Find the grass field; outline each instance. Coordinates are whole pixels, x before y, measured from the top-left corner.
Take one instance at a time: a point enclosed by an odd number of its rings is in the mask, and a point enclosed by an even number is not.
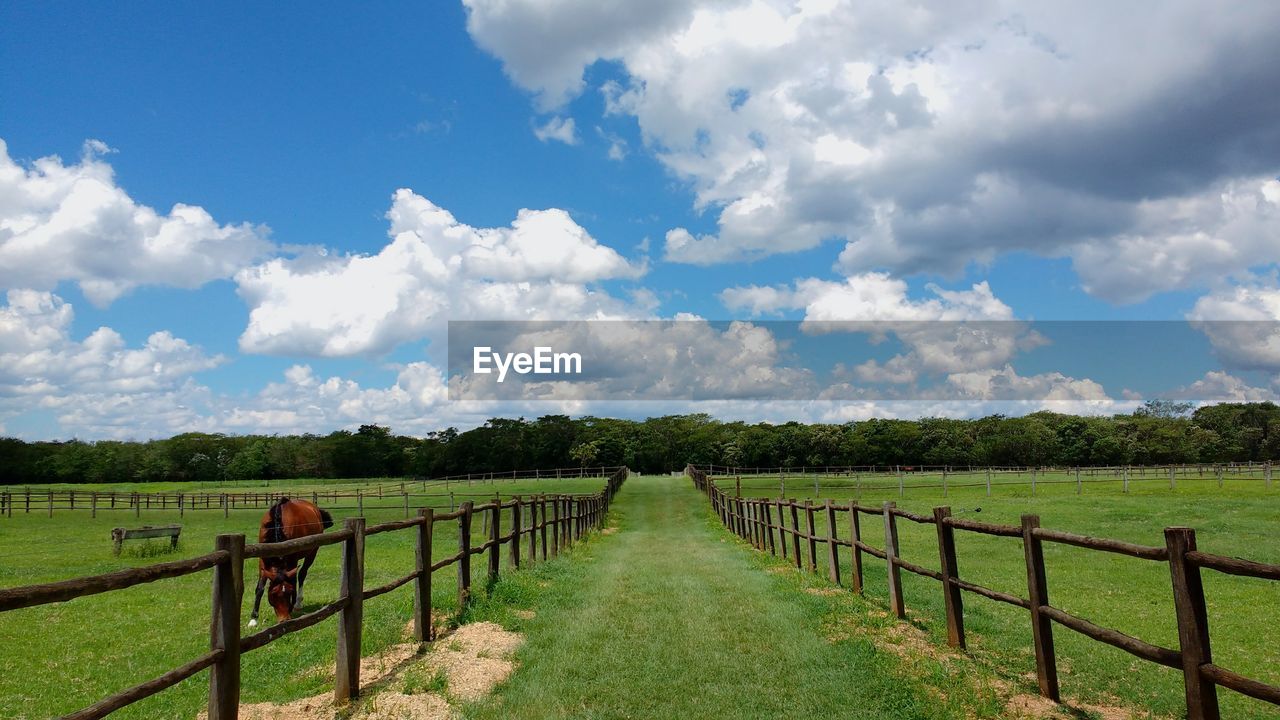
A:
[[[909,512],[928,514],[934,506],[948,505],[960,517],[1017,525],[1021,513],[1039,514],[1043,527],[1155,546],[1163,546],[1163,527],[1193,526],[1201,551],[1280,564],[1280,483],[1267,490],[1260,472],[1249,478],[1226,477],[1221,488],[1214,476],[1177,478],[1175,490],[1170,490],[1167,475],[1132,472],[1128,494],[1122,491],[1122,478],[1083,483],[1078,496],[1073,473],[1040,475],[1033,496],[1029,474],[994,477],[991,496],[986,495],[985,476],[951,477],[944,498],[941,476],[907,476],[900,496],[896,477],[786,477],[786,497],[850,499],[875,507],[890,499]],[[1178,647],[1168,565],[1052,543],[1044,543],[1051,603],[1076,615],[1165,647]],[[1280,680],[1280,583],[1224,575],[1204,570],[1214,663],[1274,685]],[[1180,717],[1183,711],[1181,675],[1055,625],[1060,681],[1064,695],[1091,701],[1119,700],[1161,716]],[[1035,672],[1027,611],[965,593],[965,617],[972,652],[989,667],[1016,677]],[[1026,598],[1026,574],[1020,540],[956,531],[960,577]],[[938,582],[903,572],[904,596],[914,619],[940,643],[946,641],[942,594]],[[898,520],[902,558],[936,570],[939,565],[935,527]],[[1219,688],[1224,718],[1280,718],[1280,709]],[[887,602],[884,561],[864,555],[868,597]],[[779,497],[779,477],[741,477],[743,496]],[[863,540],[883,548],[883,524],[864,515]],[[849,551],[841,548],[842,576],[848,583]],[[847,515],[839,514],[837,534],[848,537]],[[819,572],[825,577],[825,546],[819,546]],[[720,477],[715,480],[732,493],[735,479]],[[819,534],[825,534],[825,518],[818,512]]]
[[[740,546],[712,521],[703,498],[683,478],[645,477],[628,480],[611,512],[618,531],[581,547],[571,563],[550,563],[529,574],[521,574],[499,585],[500,604],[491,611],[505,624],[512,602],[535,611],[533,617],[516,624],[528,638],[517,656],[521,668],[485,702],[465,708],[465,716],[477,718],[748,718],[766,720],[795,717],[913,718],[1002,717],[996,695],[973,677],[981,674],[965,660],[907,662],[860,634],[842,632],[850,618],[870,618],[871,605],[849,593],[828,594],[810,580]],[[491,610],[480,605],[474,614],[482,617]]]
[[[212,575],[209,571],[52,605],[0,613],[0,716],[9,720],[45,718],[77,710],[124,688],[159,675],[208,651]],[[41,513],[15,513],[12,518],[0,518],[0,588],[61,580],[208,553],[218,533],[242,532],[254,542],[263,509],[233,510],[227,519],[221,510],[188,511],[180,520],[177,511],[112,512],[58,511],[52,519]],[[336,641],[334,618],[244,656],[242,697],[246,702],[288,700],[321,693],[331,688],[332,673],[308,673],[313,667],[332,667]],[[363,650],[366,655],[401,640],[413,606],[410,585],[365,604]],[[206,702],[207,673],[201,673],[175,687],[112,715],[123,718],[193,718]],[[413,532],[402,531],[367,539],[365,587],[373,587],[403,575],[413,567]],[[481,504],[486,496],[543,493],[595,493],[604,487],[604,478],[453,484],[457,503],[467,498]],[[336,546],[322,549],[307,581],[304,609],[314,609],[338,597],[339,555]],[[176,554],[167,552],[168,541],[130,541],[121,557],[113,557],[109,532],[112,527],[172,523],[183,524],[182,542]],[[452,566],[434,574],[432,607],[449,612],[456,608],[456,577]],[[401,496],[365,501],[365,515],[371,524],[404,517]],[[455,522],[438,524],[433,548],[436,559],[457,552],[458,541]],[[246,562],[245,619],[251,605],[257,566]],[[432,498],[434,507],[448,509],[449,496]],[[480,541],[484,523],[475,518],[472,535]],[[356,510],[335,510],[337,525]],[[502,515],[502,532],[509,531],[510,510]],[[264,598],[264,618],[273,616]],[[502,557],[505,571],[508,555],[504,545]]]
[[[527,635],[518,671],[486,701],[464,707],[466,717],[719,717],[842,716],[928,718],[1005,716],[998,686],[1034,693],[1033,660],[1027,612],[965,594],[970,655],[906,658],[884,649],[899,625],[884,613],[887,595],[883,562],[866,556],[867,597],[825,592],[825,578],[786,571],[782,562],[752,551],[718,526],[708,504],[685,477],[633,477],[622,489],[611,515],[617,531],[577,546],[572,555],[508,574],[468,612],[468,619],[494,619]],[[787,496],[857,498],[866,505],[891,500],[916,513],[947,503],[960,516],[1014,524],[1023,512],[1039,513],[1043,526],[1158,546],[1165,525],[1197,527],[1201,550],[1280,563],[1280,487],[1268,492],[1258,480],[1181,478],[1172,493],[1165,478],[1132,479],[1129,494],[1108,483],[1086,483],[1077,497],[1073,477],[1040,477],[1034,497],[1027,478],[997,478],[989,498],[983,482],[967,488],[952,480],[944,499],[939,478],[913,476],[899,497],[896,481],[819,478],[787,478]],[[42,718],[69,712],[196,657],[207,649],[211,574],[204,573],[58,604],[0,614],[0,718]],[[255,533],[260,510],[186,512],[178,555],[141,542],[113,558],[108,530],[119,524],[178,522],[177,512],[102,513],[94,520],[83,510],[0,518],[0,587],[58,580],[208,552],[219,532]],[[1046,543],[1051,602],[1085,618],[1167,647],[1178,645],[1166,565]],[[1155,717],[1181,717],[1181,676],[1055,626],[1062,689],[1068,700],[1141,708]],[[1215,663],[1270,683],[1280,683],[1280,584],[1205,572]],[[333,619],[244,656],[243,701],[283,701],[330,692],[336,632]],[[1025,596],[1025,572],[1019,540],[957,533],[961,577],[1008,592]],[[401,640],[411,615],[411,591],[403,588],[365,604],[364,655]],[[207,674],[202,674],[112,717],[192,718],[206,703]],[[405,574],[413,559],[412,532],[398,532],[368,539],[366,588]],[[938,583],[904,572],[905,597],[912,621],[941,646],[945,633]],[[473,495],[598,491],[604,479],[474,484]],[[322,553],[308,583],[306,606],[313,609],[337,597],[338,554],[331,547]],[[935,528],[899,521],[903,558],[937,568]],[[1280,718],[1271,706],[1220,689],[1224,718]],[[435,576],[433,607],[454,610],[455,576],[449,567]],[[402,499],[366,500],[365,514],[372,523],[403,517]],[[777,478],[743,478],[744,496],[778,496]],[[437,531],[435,557],[454,553],[457,534]],[[879,547],[884,540],[878,524],[864,521],[864,539]],[[532,618],[514,614],[516,607],[535,610]],[[850,554],[841,553],[846,586]]]

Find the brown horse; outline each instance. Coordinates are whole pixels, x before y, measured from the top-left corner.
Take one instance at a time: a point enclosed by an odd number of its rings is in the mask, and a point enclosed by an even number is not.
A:
[[[269,583],[268,600],[279,621],[288,620],[293,610],[302,605],[302,590],[308,571],[316,556],[316,549],[308,552],[284,557],[260,558],[259,575],[249,627],[256,626],[259,607],[264,589]],[[259,542],[266,543],[280,542],[321,533],[334,524],[329,513],[307,500],[280,498],[264,515],[260,525]]]

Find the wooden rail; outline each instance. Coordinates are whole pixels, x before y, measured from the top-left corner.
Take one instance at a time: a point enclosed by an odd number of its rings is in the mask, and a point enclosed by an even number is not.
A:
[[[704,467],[689,465],[685,470],[727,528],[752,543],[756,548],[787,559],[788,535],[791,539],[792,561],[801,569],[801,538],[811,547],[808,569],[816,572],[812,549],[817,542],[828,545],[829,577],[839,585],[837,546],[851,549],[851,589],[863,593],[863,553],[886,561],[890,610],[900,618],[906,618],[899,571],[904,570],[938,581],[942,584],[949,645],[965,647],[962,591],[1029,610],[1040,694],[1060,702],[1053,629],[1055,623],[1092,639],[1123,650],[1143,660],[1183,671],[1187,718],[1191,720],[1219,720],[1218,686],[1280,706],[1280,688],[1230,671],[1213,663],[1205,598],[1200,572],[1202,568],[1233,575],[1280,581],[1280,566],[1197,551],[1193,528],[1166,528],[1163,548],[1040,528],[1038,515],[1024,515],[1020,526],[994,524],[952,517],[948,507],[934,508],[932,516],[910,513],[887,501],[878,509],[853,502],[838,504],[827,500],[822,504],[828,518],[826,536],[817,534],[812,522],[813,501],[742,497],[740,480],[729,493],[712,480]],[[1046,541],[1168,564],[1173,591],[1180,649],[1161,647],[1071,614],[1051,604],[1042,544]],[[960,579],[954,539],[955,530],[1022,539],[1027,575],[1026,599]],[[937,527],[940,572],[909,562],[900,557],[896,521],[900,518]],[[881,515],[886,535],[883,550],[864,542],[859,515]],[[839,539],[835,514],[849,513],[850,538]],[[809,512],[810,522],[801,530],[799,511]]]
[[[396,500],[400,500],[407,516],[410,503],[429,504],[431,499],[448,500],[452,510],[460,497],[492,498],[493,493],[466,492],[467,485],[506,482],[598,478],[604,479],[618,469],[598,466],[586,468],[537,469],[451,475],[437,478],[414,478],[395,483],[363,484],[353,487],[332,487],[325,489],[300,489],[280,488],[263,491],[168,491],[146,492],[100,490],[8,488],[0,489],[0,517],[12,517],[15,511],[25,514],[34,512],[52,517],[55,511],[87,510],[93,518],[100,512],[132,512],[140,518],[142,511],[177,511],[181,516],[190,511],[222,511],[226,517],[232,510],[265,509],[282,497],[308,498],[330,510],[356,510],[363,515],[365,502],[379,503],[381,508],[393,508]],[[445,492],[427,492],[442,488]]]
[[[496,560],[501,545],[509,543],[516,552],[527,536],[531,560],[536,559],[536,540],[542,539],[542,560],[547,558],[546,536],[549,530],[556,536],[555,548],[567,547],[593,529],[600,528],[612,500],[630,472],[624,467],[611,470],[600,493],[546,496],[491,502],[477,507],[467,500],[457,512],[435,515],[433,508],[423,508],[416,517],[367,527],[363,517],[348,518],[340,530],[277,543],[245,544],[244,535],[225,534],[216,536],[214,552],[203,556],[64,581],[0,590],[0,612],[73,599],[213,569],[213,594],[209,652],[179,667],[65,716],[77,720],[95,720],[166,689],[206,669],[210,669],[209,720],[233,720],[238,717],[241,678],[240,661],[242,655],[338,614],[338,648],[335,672],[335,702],[342,705],[360,692],[360,653],[364,602],[414,581],[414,631],[417,642],[431,641],[431,593],[433,572],[453,564],[459,564],[458,588],[460,608],[471,598],[470,557],[486,551]],[[335,544],[342,544],[341,593],[338,600],[245,637],[240,636],[244,560],[259,557],[279,557]],[[364,589],[365,538],[369,535],[413,529],[416,535],[415,568],[411,573],[373,589]],[[473,514],[489,510],[495,518],[502,508],[523,506],[539,509],[541,519],[501,537],[494,522],[489,540],[474,548],[469,547]],[[434,526],[456,519],[461,549],[457,555],[432,563]],[[545,510],[549,503],[556,508],[553,521],[548,521]],[[490,563],[490,578],[497,578],[497,562]]]

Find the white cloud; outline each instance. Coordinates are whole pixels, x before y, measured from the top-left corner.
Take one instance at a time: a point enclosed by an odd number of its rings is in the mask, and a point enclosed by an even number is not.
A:
[[[192,374],[213,368],[226,361],[222,356],[208,356],[200,349],[166,331],[152,333],[141,348],[128,348],[123,338],[113,329],[101,326],[82,341],[73,340],[68,333],[74,313],[71,305],[52,293],[28,290],[10,290],[7,294],[7,305],[0,308],[0,396],[40,395],[53,398],[63,395],[90,392],[155,392],[177,387]]]
[[[1018,250],[1071,259],[1089,293],[1117,302],[1134,302],[1162,290],[1206,286],[1219,277],[1280,260],[1273,199],[1259,187],[1280,170],[1280,95],[1260,91],[1280,81],[1280,49],[1269,30],[1280,23],[1280,5],[1251,1],[1226,14],[1191,0],[1169,2],[1025,4],[988,0],[924,7],[887,3],[738,0],[659,4],[591,1],[467,0],[469,29],[478,44],[498,56],[515,83],[538,94],[541,110],[556,109],[585,90],[583,70],[598,62],[616,63],[624,77],[600,84],[607,116],[634,118],[648,149],[695,193],[695,209],[718,212],[717,230],[702,235],[674,227],[667,234],[666,259],[698,264],[743,260],[810,248],[829,238],[846,240],[839,267],[849,275],[887,268],[898,273],[947,272]]]
[[[1194,326],[1207,335],[1217,355],[1229,368],[1249,370],[1262,370],[1274,373],[1280,380],[1280,288],[1273,277],[1269,279],[1254,278],[1248,284],[1220,289],[1198,299],[1188,317]]]
[[[239,341],[243,352],[335,356],[384,353],[402,343],[442,331],[446,320],[479,319],[599,319],[633,317],[642,311],[591,285],[602,280],[638,278],[646,267],[633,265],[612,249],[600,244],[562,210],[521,210],[509,228],[476,228],[460,223],[447,211],[408,190],[397,190],[389,213],[391,242],[376,254],[333,257],[310,254],[294,259],[277,259],[237,273],[238,292],[250,308],[249,323]]]
[[[191,379],[194,374],[217,367],[227,361],[222,355],[211,355],[166,331],[153,332],[140,347],[130,348],[118,332],[103,326],[79,341],[69,336],[74,308],[53,293],[30,290],[8,290],[7,304],[0,308],[0,418],[38,409],[53,412],[64,429],[94,437],[134,437],[173,433],[175,428],[200,429],[211,427],[214,421],[196,407],[208,393]]]
[[[201,207],[177,203],[166,215],[135,201],[116,183],[112,168],[100,157],[109,149],[99,141],[88,141],[79,163],[68,165],[56,156],[43,157],[25,168],[9,157],[6,143],[0,139],[0,286],[53,290],[63,280],[77,281],[88,300],[102,307],[140,285],[164,285],[191,289],[215,279],[224,278],[273,250],[265,228],[248,225],[220,225]]]
[[[1120,302],[1140,300],[1161,290],[1212,285],[1217,280],[1257,266],[1280,262],[1280,180],[1267,176],[1229,180],[1195,195],[1140,201],[1136,206],[1133,227],[1108,239],[1091,239],[1071,251],[1076,269],[1085,280],[1087,292]]]
[[[1244,402],[1280,402],[1280,393],[1273,390],[1253,386],[1244,380],[1223,371],[1209,371],[1199,380],[1168,393],[1169,398],[1177,400],[1189,400],[1199,403]],[[1280,391],[1280,378],[1277,378],[1276,388]]]
[[[535,136],[544,143],[553,140],[569,145],[577,145],[579,141],[576,130],[574,119],[557,116],[552,116],[543,125],[535,126],[534,131]]]

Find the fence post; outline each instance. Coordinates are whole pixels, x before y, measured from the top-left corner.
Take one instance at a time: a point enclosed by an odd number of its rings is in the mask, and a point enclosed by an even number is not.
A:
[[[561,503],[558,496],[553,496],[551,500],[552,517],[551,548],[552,557],[558,556],[560,549],[561,519]]]
[[[953,583],[953,579],[958,578],[958,568],[953,528],[944,521],[951,516],[951,507],[938,507],[933,510],[935,524],[937,529],[948,636],[948,645],[962,649],[966,647],[964,631],[962,594],[959,587]]]
[[[769,551],[772,555],[777,556],[777,546],[775,542],[772,512],[772,502],[765,498],[762,502],[764,513],[765,532],[767,533],[767,540]],[[784,548],[786,543],[783,543]]]
[[[494,504],[489,513],[489,540],[490,546],[488,556],[488,579],[490,583],[495,582],[499,576],[500,546],[499,540],[500,536],[500,516],[501,504],[499,500],[495,500]]]
[[[799,508],[794,497],[789,502],[790,511],[792,523],[792,540],[794,555],[794,559],[797,569],[802,569],[802,556],[800,542],[800,537]]]
[[[215,551],[226,551],[230,555],[227,561],[214,567],[213,576],[211,633],[210,640],[211,650],[223,650],[222,656],[210,669],[208,708],[209,720],[236,720],[238,711],[240,691],[240,622],[243,588],[243,554],[245,539],[243,535],[222,534],[215,537]]]
[[[539,532],[540,536],[542,560],[546,561],[548,557],[548,540],[546,496],[544,494],[539,496],[537,506],[539,510],[540,526]]]
[[[1269,460],[1264,467],[1264,472],[1265,486],[1268,491],[1271,487],[1272,481],[1272,467]]]
[[[837,545],[836,513],[830,498],[825,500],[825,506],[828,529],[828,537],[827,544],[828,548],[829,578],[836,585],[840,585],[840,574]]]
[[[360,685],[359,677],[363,612],[363,592],[365,528],[365,520],[362,516],[344,520],[344,528],[352,532],[352,537],[343,543],[343,559],[340,582],[346,603],[339,616],[335,676],[335,704],[342,704],[359,695]]]
[[[1168,470],[1169,484],[1170,490],[1175,490],[1175,468],[1171,465]]]
[[[418,527],[415,557],[416,573],[414,600],[414,638],[419,642],[432,640],[431,596],[432,588],[432,550],[434,515],[434,508],[426,507],[419,511],[421,522]]]
[[[462,514],[459,518],[459,548],[460,556],[457,580],[458,584],[458,612],[463,613],[470,599],[471,575],[471,568],[470,564],[471,552],[470,542],[473,501],[468,500],[463,502],[461,506]]]
[[[990,468],[986,468],[986,495],[989,497],[991,494],[991,472]]]
[[[1127,465],[1123,469],[1123,482],[1122,491],[1127,494],[1129,490],[1129,469]]]
[[[1022,515],[1021,524],[1027,575],[1029,602],[1036,662],[1038,684],[1042,695],[1056,702],[1060,701],[1051,619],[1041,613],[1041,608],[1049,604],[1047,582],[1042,543],[1032,532],[1041,525],[1038,515]]]
[[[222,504],[224,511],[224,518],[229,518],[229,504],[227,494],[223,493],[221,497]]]
[[[892,512],[896,505],[893,501],[886,501],[883,506],[883,516],[885,531],[885,549],[891,610],[898,619],[906,619],[905,606],[901,586],[901,571],[896,562],[899,550],[896,517]]]
[[[805,507],[808,532],[808,541],[809,557],[808,564],[810,572],[816,572],[817,547],[815,521],[815,511],[812,500],[805,500]]]
[[[1216,468],[1216,475],[1218,489],[1223,487],[1223,478],[1224,472],[1222,466],[1218,465]]]
[[[1079,467],[1075,467],[1075,479],[1076,483],[1077,495],[1082,495],[1082,485],[1081,480],[1080,471]]]
[[[522,524],[522,501],[520,496],[515,496],[512,508],[512,533],[510,549],[510,563],[513,568],[518,569],[520,565],[520,551]]]
[[[850,501],[850,539],[852,560],[851,561],[851,586],[854,592],[862,595],[863,587],[862,550],[857,546],[861,539],[860,530],[860,520],[856,502]]]
[[[528,560],[531,567],[537,559],[536,547],[537,549],[537,511],[536,496],[528,502],[529,511],[528,548]]]
[[[1188,720],[1216,720],[1220,717],[1215,684],[1201,676],[1200,666],[1211,662],[1210,639],[1204,593],[1199,568],[1186,560],[1187,552],[1196,550],[1195,532],[1192,528],[1173,527],[1165,529],[1166,545],[1168,551],[1181,653]]]
[[[784,560],[788,558],[786,528],[786,521],[781,499],[773,500],[773,505],[777,507],[778,523],[778,543],[780,547],[781,556]]]

